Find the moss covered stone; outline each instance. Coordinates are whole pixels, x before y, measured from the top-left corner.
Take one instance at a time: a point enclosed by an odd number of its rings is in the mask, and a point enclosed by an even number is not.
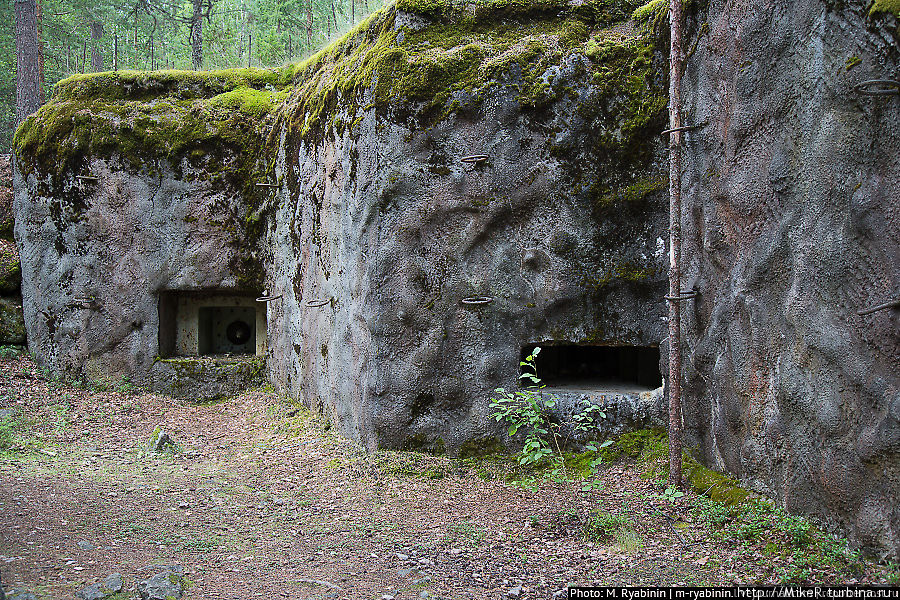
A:
[[[628,102],[635,105],[623,114],[626,133],[637,127],[664,105],[664,99],[648,90],[645,76],[650,43],[612,33],[611,26],[627,21],[639,2],[591,0],[580,5],[559,0],[493,0],[464,7],[445,0],[401,0],[374,13],[348,34],[302,63],[272,70],[240,69],[207,72],[177,71],[99,73],[73,76],[56,85],[52,100],[18,129],[14,143],[24,173],[38,171],[58,175],[83,169],[89,156],[118,154],[139,169],[148,159],[167,159],[177,166],[181,159],[230,152],[239,158],[228,166],[244,183],[266,174],[272,132],[283,126],[303,139],[318,138],[328,131],[355,127],[359,110],[408,111],[431,123],[479,102],[487,91],[502,83],[518,87],[523,105],[537,107],[561,95],[545,77],[548,68],[570,53],[579,52],[592,58],[596,65],[590,81],[621,93],[622,83],[628,84]]]
[[[888,13],[900,18],[900,0],[874,0],[870,8],[870,15],[874,15],[880,13]]]
[[[17,292],[20,286],[21,276],[21,270],[19,257],[14,244],[8,241],[0,240],[0,294],[7,295]]]

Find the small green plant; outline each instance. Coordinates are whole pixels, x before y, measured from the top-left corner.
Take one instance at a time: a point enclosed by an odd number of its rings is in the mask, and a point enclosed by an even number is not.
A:
[[[684,492],[680,490],[674,486],[669,486],[662,492],[661,498],[673,504],[680,498],[684,496]]]
[[[535,466],[554,456],[548,436],[552,434],[556,443],[556,428],[549,418],[549,410],[555,406],[557,398],[549,393],[545,395],[543,391],[545,387],[537,376],[535,360],[541,350],[538,346],[520,364],[524,372],[518,377],[527,383],[523,389],[508,393],[504,388],[497,388],[494,392],[498,395],[491,399],[490,407],[496,411],[491,415],[497,422],[504,421],[509,422],[508,435],[513,437],[521,430],[525,432],[525,443],[518,457],[519,464],[525,466]],[[564,464],[560,464],[561,470],[565,470]]]
[[[538,376],[535,361],[541,350],[538,346],[519,364],[523,372],[518,378],[524,382],[523,389],[509,392],[503,388],[497,388],[489,406],[495,410],[491,416],[498,422],[508,423],[508,435],[512,437],[521,432],[525,433],[525,441],[517,462],[524,467],[550,466],[547,472],[550,479],[557,482],[571,481],[570,475],[561,446],[560,424],[551,419],[551,410],[558,403],[559,398],[545,391],[546,387]],[[573,429],[577,433],[589,435],[598,429],[598,420],[607,417],[601,406],[585,401],[585,408],[573,418]],[[586,445],[586,450],[595,454],[589,464],[589,469],[592,474],[603,461],[600,451],[610,445],[612,441],[606,441],[601,444],[590,443]],[[532,477],[521,480],[520,485],[533,489],[542,478]],[[587,483],[584,490],[594,489],[594,485]]]
[[[584,525],[584,534],[585,538],[596,541],[601,541],[605,539],[615,538],[620,531],[630,526],[630,521],[625,517],[621,515],[617,515],[602,511],[594,511],[588,517]]]

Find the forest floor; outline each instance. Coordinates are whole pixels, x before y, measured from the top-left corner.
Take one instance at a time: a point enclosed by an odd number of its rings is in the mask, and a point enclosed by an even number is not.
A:
[[[691,494],[666,500],[659,481],[660,464],[627,453],[601,468],[591,490],[582,492],[580,483],[542,483],[533,491],[509,481],[516,465],[510,458],[460,459],[399,452],[368,453],[330,431],[322,419],[293,402],[266,391],[252,391],[216,404],[195,405],[133,390],[127,385],[86,389],[50,379],[25,356],[0,348],[0,439],[0,571],[5,589],[26,588],[41,598],[69,599],[83,586],[119,571],[133,591],[135,580],[150,577],[153,564],[182,565],[191,582],[187,599],[317,598],[376,599],[561,598],[567,585],[701,585],[798,583],[897,583],[897,569],[858,558],[841,543],[804,522],[769,509],[731,509]],[[148,440],[159,426],[179,444],[175,452],[149,452]]]

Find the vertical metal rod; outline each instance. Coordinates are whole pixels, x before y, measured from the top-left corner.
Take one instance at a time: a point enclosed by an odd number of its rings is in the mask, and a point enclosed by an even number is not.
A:
[[[681,285],[680,263],[681,259],[681,146],[682,142],[681,83],[683,64],[682,37],[682,0],[670,0],[670,92],[669,105],[670,127],[673,131],[670,136],[670,249],[669,296],[674,297],[680,295]],[[669,300],[669,379],[668,383],[669,403],[669,469],[668,485],[682,487],[682,450],[683,442],[681,398],[682,394],[681,379],[682,363],[680,313],[680,302]]]

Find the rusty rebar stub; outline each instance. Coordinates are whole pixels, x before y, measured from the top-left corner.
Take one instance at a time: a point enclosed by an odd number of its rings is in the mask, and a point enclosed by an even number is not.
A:
[[[471,297],[468,297],[461,300],[462,304],[471,306],[486,305],[491,303],[495,300],[491,297],[483,296],[475,296]]]
[[[469,164],[476,164],[481,163],[487,161],[489,157],[488,155],[479,154],[477,155],[473,155],[465,156],[460,159],[461,162]]]
[[[857,311],[858,316],[864,316],[882,310],[895,307],[900,307],[900,297],[891,301],[875,306]]]
[[[282,184],[278,183],[255,183],[256,187],[275,188],[280,188]]]
[[[276,300],[282,298],[282,294],[278,294],[280,295],[274,296],[265,295],[255,298],[256,302],[268,302]]]
[[[306,306],[312,308],[318,308],[326,305],[331,303],[332,299],[331,298],[327,299],[323,299],[311,300],[306,302]]]
[[[74,301],[74,305],[83,308],[89,309],[98,308],[100,304],[97,299],[91,296],[78,296],[73,299]]]
[[[662,131],[659,135],[667,135],[676,132],[683,132],[696,130],[701,128],[706,124],[700,124],[696,125],[687,125],[674,128],[667,129]]]
[[[695,299],[699,294],[699,292],[694,290],[682,290],[679,296],[675,296],[667,295],[663,297],[670,302],[678,302],[686,300]]]
[[[861,82],[853,86],[854,91],[860,94],[870,96],[876,96],[895,95],[900,94],[900,81],[884,79],[875,79]]]

